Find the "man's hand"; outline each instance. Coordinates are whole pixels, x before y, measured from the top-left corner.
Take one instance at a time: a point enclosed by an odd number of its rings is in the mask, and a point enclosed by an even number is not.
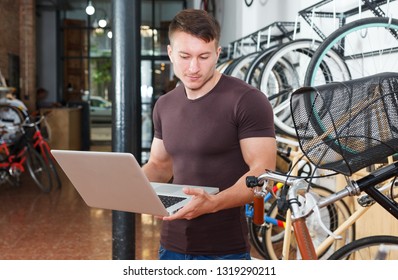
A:
[[[190,202],[174,214],[167,217],[163,217],[163,220],[168,221],[179,219],[185,219],[190,220],[207,213],[212,213],[214,209],[215,203],[215,196],[208,193],[202,189],[198,188],[184,188],[183,190],[185,194],[193,196]]]

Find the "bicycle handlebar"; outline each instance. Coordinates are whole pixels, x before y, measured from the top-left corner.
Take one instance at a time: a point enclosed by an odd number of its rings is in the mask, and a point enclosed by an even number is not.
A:
[[[31,118],[32,117],[29,117],[25,118],[24,122],[21,125],[21,126],[26,127],[34,127],[40,124],[45,118],[44,114],[43,116],[42,114],[39,119],[37,121],[33,121],[32,123]]]
[[[298,180],[298,179],[291,178],[287,175],[278,174],[270,170],[266,170],[265,173],[262,174],[257,177],[255,176],[250,176],[246,177],[246,186],[250,188],[263,186],[266,181],[273,181],[283,183],[290,186],[293,185],[294,182]]]

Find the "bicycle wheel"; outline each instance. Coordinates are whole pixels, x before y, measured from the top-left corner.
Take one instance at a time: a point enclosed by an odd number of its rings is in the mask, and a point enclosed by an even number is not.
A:
[[[234,60],[229,66],[225,69],[224,74],[228,75],[244,80],[247,71],[252,61],[258,54],[257,52],[246,55]]]
[[[263,241],[263,246],[264,254],[267,259],[277,260],[282,258],[282,254],[284,239],[284,228],[271,225],[270,224],[264,232]],[[324,208],[320,209],[321,220],[326,227],[332,232],[352,214],[347,204],[343,200],[339,200]],[[306,218],[306,222],[316,249],[328,236],[328,235],[321,227],[314,214],[312,214]],[[326,259],[335,251],[339,248],[355,239],[355,228],[354,224],[341,234],[342,240],[336,240],[318,257],[321,259]],[[294,236],[292,236],[290,245],[289,246],[289,254],[288,259],[300,259],[300,256]],[[325,197],[334,193],[326,188],[312,184],[312,191],[321,197]],[[279,212],[276,202],[267,214],[269,216],[280,220],[285,218],[284,214]]]
[[[276,48],[276,46],[272,46],[259,53],[257,57],[253,59],[253,60],[250,64],[247,71],[246,72],[244,80],[251,85],[259,89],[260,89],[260,75],[262,71],[263,68],[265,67],[264,62],[266,60],[267,56],[271,54]]]
[[[308,39],[300,39],[282,45],[264,59],[264,66],[261,71],[259,86],[260,90],[266,94],[270,100],[273,107],[275,126],[280,133],[292,136],[296,136],[296,134],[291,116],[290,107],[290,96],[292,92],[304,85],[305,73],[316,49],[320,46],[321,42],[315,41]],[[341,68],[345,68],[344,62],[340,56],[332,50],[328,64],[323,63],[319,66],[324,69],[325,77],[323,78],[327,79],[331,76],[328,72],[329,64],[337,65]]]
[[[57,166],[53,158],[48,149],[44,146],[40,146],[40,154],[42,157],[45,163],[49,168],[51,175],[52,182],[57,188],[61,188],[62,184],[62,182],[59,173],[57,169]]]
[[[384,72],[398,72],[397,54],[398,46],[398,20],[394,19],[378,17],[360,19],[349,23],[343,26],[328,36],[324,42],[320,45],[314,54],[308,66],[305,77],[304,86],[314,86],[324,84],[333,81],[345,81],[349,79],[356,79]],[[321,66],[323,61],[329,61],[331,54],[338,52],[343,59],[347,67],[347,73],[332,63],[328,63],[329,73],[325,73]],[[328,76],[328,80],[324,78]]]
[[[40,189],[45,192],[49,192],[52,188],[52,184],[50,172],[48,168],[40,154],[32,147],[28,146],[26,152],[27,161],[26,162],[26,166],[33,180]]]
[[[329,258],[329,260],[375,260],[379,259],[384,260],[398,260],[398,236],[379,235],[377,236],[371,236],[359,239],[352,242],[344,246],[332,254]]]

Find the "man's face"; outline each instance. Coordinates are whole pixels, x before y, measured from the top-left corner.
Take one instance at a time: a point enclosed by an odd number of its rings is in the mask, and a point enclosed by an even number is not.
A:
[[[168,47],[168,54],[173,66],[175,74],[181,81],[187,90],[194,91],[209,91],[214,85],[208,83],[213,77],[219,55],[221,48],[217,46],[214,40],[208,43],[198,38],[184,32],[175,32],[171,39],[171,43]]]

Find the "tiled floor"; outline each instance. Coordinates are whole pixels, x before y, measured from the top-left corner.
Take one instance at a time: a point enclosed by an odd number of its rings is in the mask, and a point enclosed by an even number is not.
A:
[[[44,193],[35,186],[29,177],[23,177],[23,184],[19,187],[11,187],[4,184],[0,186],[0,259],[5,260],[9,259],[16,260],[30,260],[34,259],[43,260],[53,259],[58,260],[83,260],[112,260],[112,213],[108,210],[89,208],[80,197],[63,172],[60,170],[63,181],[62,189],[54,189],[49,193]],[[136,247],[135,258],[145,260],[156,259],[161,221],[151,216],[136,214],[136,234],[135,238]],[[107,150],[102,147],[98,147],[98,150]],[[257,257],[255,251],[252,256]]]
[[[11,259],[15,260],[22,259],[59,259],[63,260],[72,259],[112,259],[112,224],[111,211],[87,207],[65,176],[62,189],[55,189],[49,193],[42,193],[28,178],[24,178],[24,184],[20,187],[11,187],[4,185],[0,186],[0,259]],[[136,259],[156,259],[156,252],[158,244],[160,221],[151,216],[143,215],[136,215]]]

